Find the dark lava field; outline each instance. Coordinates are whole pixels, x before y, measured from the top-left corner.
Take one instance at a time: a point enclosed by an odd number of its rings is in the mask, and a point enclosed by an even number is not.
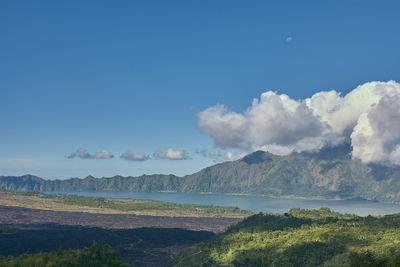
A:
[[[99,243],[106,243],[115,248],[122,258],[132,266],[173,266],[174,256],[181,250],[196,243],[209,239],[217,233],[223,231],[231,225],[241,220],[236,218],[210,218],[153,216],[118,214],[99,214],[79,212],[68,212],[41,210],[4,206],[0,206],[0,225],[16,227],[21,230],[11,234],[0,234],[0,255],[5,256],[11,255],[15,256],[25,253],[34,253],[57,250],[60,246],[64,249],[76,249],[91,245],[95,241]]]

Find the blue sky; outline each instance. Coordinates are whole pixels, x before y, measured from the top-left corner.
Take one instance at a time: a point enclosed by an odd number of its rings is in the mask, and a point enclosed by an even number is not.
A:
[[[214,163],[213,159],[201,156],[196,150],[213,149],[213,137],[205,134],[197,127],[197,113],[222,103],[230,110],[240,113],[249,107],[253,99],[270,90],[298,99],[310,98],[314,93],[333,89],[345,95],[360,84],[372,81],[400,81],[400,22],[398,1],[171,1],[9,1],[0,1],[0,175],[20,175],[29,173],[49,178],[83,177],[90,174],[97,176],[150,174],[157,173],[189,174]],[[105,149],[115,156],[110,159],[65,158],[79,148],[95,153]],[[189,158],[184,160],[170,160],[152,156],[155,151],[170,149],[184,151]],[[152,159],[142,161],[120,160],[120,155],[129,149],[133,153],[143,152]]]

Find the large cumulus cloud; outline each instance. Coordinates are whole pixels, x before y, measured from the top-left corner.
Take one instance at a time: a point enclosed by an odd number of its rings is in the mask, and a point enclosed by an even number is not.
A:
[[[242,113],[230,111],[223,105],[219,105],[208,108],[198,114],[198,127],[206,134],[213,138],[215,146],[224,149],[232,148],[240,151],[250,152],[261,149],[266,150],[279,154],[287,154],[294,150],[299,151],[317,150],[325,146],[334,146],[346,142],[351,143],[353,150],[353,157],[358,158],[365,162],[376,162],[390,164],[400,164],[400,84],[394,81],[387,82],[369,82],[359,86],[344,96],[336,91],[325,91],[314,94],[311,98],[296,100],[286,95],[270,91],[263,93],[259,99],[254,99],[250,107]]]
[[[390,96],[385,94],[376,105],[373,105],[368,113],[364,113],[360,116],[354,129],[351,135],[351,139],[353,147],[353,156],[359,158],[365,162],[380,162],[398,165],[400,165],[400,95]]]

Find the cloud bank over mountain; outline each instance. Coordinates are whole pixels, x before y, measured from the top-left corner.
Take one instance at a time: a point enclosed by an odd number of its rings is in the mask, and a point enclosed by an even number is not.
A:
[[[198,154],[202,155],[204,157],[213,159],[214,162],[220,162],[236,160],[246,155],[248,153],[241,153],[229,151],[211,150],[205,149],[201,149],[203,150],[196,150],[195,153]]]
[[[359,86],[343,96],[337,91],[324,91],[316,93],[311,98],[295,100],[286,95],[270,91],[261,94],[260,99],[254,99],[250,107],[241,113],[230,111],[223,105],[217,105],[206,109],[198,114],[198,126],[202,132],[213,138],[215,147],[226,149],[236,149],[239,153],[263,150],[278,154],[287,154],[293,151],[307,151],[318,150],[326,146],[335,146],[347,142],[353,146],[352,156],[361,160],[365,163],[374,162],[388,164],[400,164],[400,84],[394,81],[387,82],[369,82]]]

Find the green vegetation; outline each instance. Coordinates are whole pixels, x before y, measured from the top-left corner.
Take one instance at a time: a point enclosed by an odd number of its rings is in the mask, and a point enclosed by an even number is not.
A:
[[[77,267],[105,267],[107,266],[124,267],[130,266],[124,262],[123,262],[115,250],[108,245],[94,243],[91,247],[78,250],[62,250],[61,248],[57,251],[53,252],[34,254],[23,254],[16,258],[10,257],[0,260],[0,267],[17,267],[21,266],[28,267],[68,267],[72,266]]]
[[[166,202],[147,200],[121,199],[113,199],[97,197],[91,197],[55,194],[46,194],[38,192],[26,191],[10,191],[0,190],[0,205],[8,205],[21,206],[31,208],[59,210],[79,211],[83,211],[101,213],[125,213],[160,216],[179,216],[202,217],[238,217],[240,218],[249,216],[253,214],[252,212],[240,209],[236,207],[226,207],[207,205],[183,204],[178,204]]]
[[[355,267],[396,267],[400,266],[400,254],[396,254],[384,257],[378,257],[371,252],[369,251],[365,251],[363,252],[359,252],[361,253],[354,252],[350,254],[350,266]]]
[[[373,164],[366,165],[358,160],[352,160],[348,155],[350,148],[343,146],[334,148],[324,149],[316,153],[295,153],[285,156],[279,156],[266,152],[258,151],[248,155],[239,160],[218,164],[204,169],[196,173],[182,177],[171,175],[143,175],[139,177],[128,177],[116,176],[109,178],[96,178],[89,176],[83,179],[73,178],[65,180],[46,180],[30,175],[19,177],[4,176],[0,178],[0,188],[10,190],[18,190],[52,192],[89,191],[142,192],[163,192],[232,193],[256,194],[277,197],[292,197],[330,199],[349,199],[358,198],[388,202],[400,202],[400,197],[398,193],[400,186],[400,168],[395,168]]]
[[[178,204],[167,202],[145,200],[119,200],[94,197],[71,196],[63,195],[56,195],[56,201],[64,204],[71,205],[87,206],[89,207],[104,208],[127,212],[132,211],[162,211],[170,215],[181,213],[191,214],[195,216],[231,217],[245,217],[251,215],[252,212],[239,209],[238,207],[225,207],[209,205],[183,204]]]
[[[3,234],[3,235],[14,234],[19,233],[20,229],[16,228],[17,227],[7,226],[0,226],[0,235]]]
[[[327,208],[322,208],[318,210],[310,210],[292,209],[283,215],[265,214],[261,213],[249,217],[228,229],[225,233],[218,235],[211,240],[199,244],[184,251],[178,259],[177,266],[188,266],[283,266],[287,267],[297,266],[400,266],[400,214],[396,214],[379,217],[361,217],[349,214],[341,214],[331,211]]]

